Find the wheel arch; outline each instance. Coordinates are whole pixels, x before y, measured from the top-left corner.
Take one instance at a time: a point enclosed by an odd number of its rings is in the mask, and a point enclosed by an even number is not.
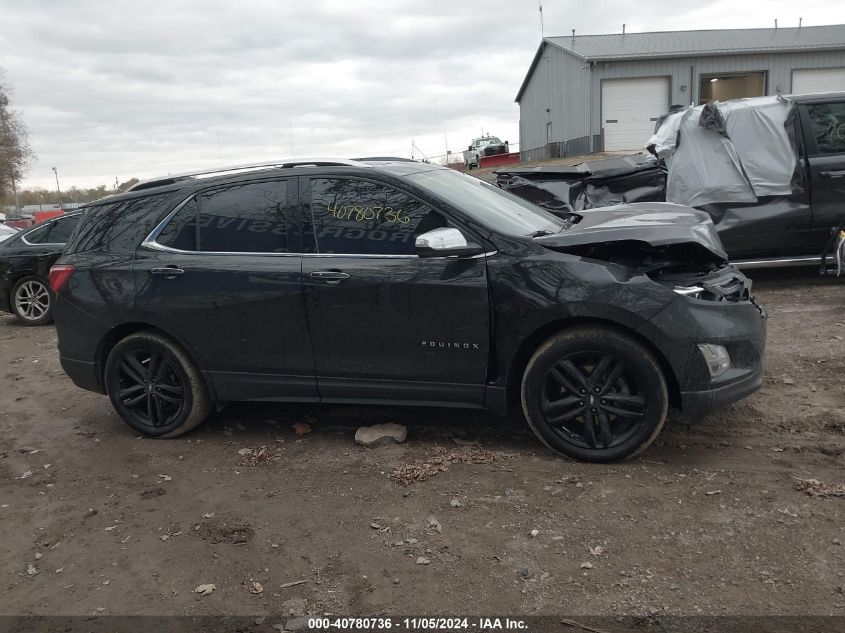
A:
[[[156,333],[170,339],[181,348],[198,370],[204,381],[209,394],[213,399],[214,393],[213,384],[207,377],[205,372],[191,350],[178,337],[159,326],[145,321],[131,321],[116,326],[107,332],[98,343],[95,354],[95,362],[99,385],[105,393],[105,367],[108,356],[117,343],[130,335],[143,331],[148,331]]]
[[[528,362],[536,350],[549,338],[565,330],[580,326],[601,326],[629,337],[646,347],[655,357],[665,377],[670,404],[679,408],[681,403],[679,383],[673,369],[664,354],[647,338],[633,329],[610,320],[592,317],[570,317],[551,321],[539,327],[522,341],[511,361],[506,387],[508,408],[519,406],[520,400],[520,384]]]

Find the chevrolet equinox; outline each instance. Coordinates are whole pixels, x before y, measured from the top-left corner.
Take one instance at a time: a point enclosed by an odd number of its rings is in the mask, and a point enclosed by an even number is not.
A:
[[[688,420],[697,420],[713,407],[743,398],[761,386],[766,317],[751,296],[749,280],[730,265],[707,214],[668,203],[640,203],[594,210],[587,214],[551,213],[484,182],[445,168],[399,158],[281,162],[154,179],[89,205],[50,276],[62,367],[79,387],[108,395],[118,414],[134,429],[151,437],[177,437],[201,423],[218,403],[247,400],[418,405],[483,408],[502,414],[519,407],[536,436],[553,451],[578,459],[598,462],[624,459],[646,448],[660,432],[671,404]]]

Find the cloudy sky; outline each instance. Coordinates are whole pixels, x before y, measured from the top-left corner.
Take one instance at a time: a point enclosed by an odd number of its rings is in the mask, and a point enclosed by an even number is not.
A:
[[[56,186],[50,167],[57,166],[63,187],[89,186],[192,169],[292,156],[410,155],[412,139],[424,155],[435,156],[462,149],[483,130],[515,143],[518,139],[518,109],[513,99],[541,37],[536,0],[173,0],[0,0],[0,65],[14,90],[13,105],[23,114],[38,158],[23,186]],[[777,17],[781,26],[809,25],[845,23],[845,2],[786,0],[683,0],[640,2],[629,0],[543,0],[546,35],[620,32],[623,21],[631,31],[770,26]]]

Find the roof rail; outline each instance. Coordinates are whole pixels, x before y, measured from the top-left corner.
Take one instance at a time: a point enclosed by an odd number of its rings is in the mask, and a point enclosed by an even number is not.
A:
[[[353,159],[353,160],[365,162],[420,162],[413,159],[400,157],[388,156],[375,156],[373,157],[361,157]]]
[[[256,163],[215,168],[156,177],[138,182],[127,190],[128,192],[141,190],[205,176],[223,175],[229,173],[235,173],[252,171],[270,168],[290,168],[300,166],[347,166],[368,167],[358,160],[338,158],[302,158],[300,159],[285,159]]]

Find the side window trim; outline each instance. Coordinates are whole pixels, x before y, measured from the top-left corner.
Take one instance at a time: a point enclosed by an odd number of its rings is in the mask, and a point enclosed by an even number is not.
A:
[[[200,251],[179,249],[157,243],[157,238],[167,225],[183,207],[201,195],[218,189],[219,185],[193,192],[178,204],[157,224],[145,239],[141,242],[140,247],[150,250],[189,255],[236,255],[282,257],[302,257],[301,243],[298,252],[288,252],[284,253],[270,252],[224,251]],[[290,203],[290,190],[297,188],[291,186],[295,178],[290,178],[262,180],[226,183],[226,186],[283,180],[287,180],[286,194],[289,205]],[[288,207],[296,211],[296,205]],[[199,223],[196,228],[199,230]]]
[[[402,187],[397,187],[394,183],[386,182],[376,178],[354,174],[345,174],[328,173],[324,174],[310,174],[306,176],[300,176],[302,218],[308,222],[309,228],[307,232],[310,240],[312,239],[315,250],[319,249],[312,206],[312,180],[333,178],[364,181],[392,188],[411,198],[442,216],[448,222],[457,224],[460,230],[465,231],[475,239],[479,239],[472,231],[467,229],[460,223],[455,221],[451,215],[432,203],[421,198],[414,192]],[[417,254],[371,254],[349,253],[306,253],[302,243],[303,257],[314,257],[325,258],[330,257],[376,259],[419,259]],[[305,231],[300,231],[304,238]]]

